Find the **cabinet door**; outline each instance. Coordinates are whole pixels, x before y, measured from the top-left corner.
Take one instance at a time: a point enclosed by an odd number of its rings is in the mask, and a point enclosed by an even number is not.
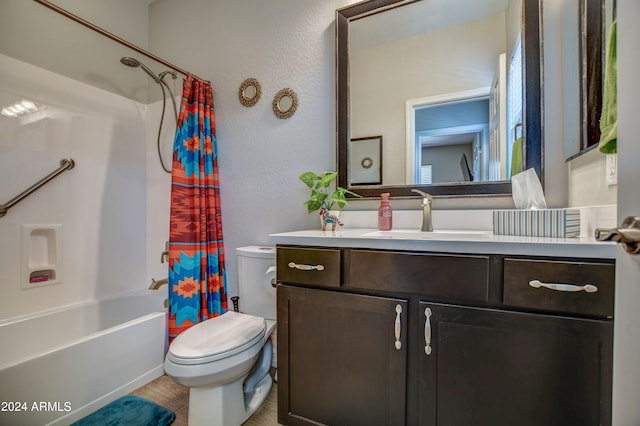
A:
[[[425,330],[425,343],[430,335],[430,350],[422,350],[420,364],[419,400],[421,425],[520,425],[606,425],[611,423],[612,351],[612,322],[492,310],[421,302],[421,325]]]
[[[278,422],[287,425],[321,424],[345,426],[352,425],[404,425],[405,419],[407,301],[402,300],[280,285],[278,291]]]

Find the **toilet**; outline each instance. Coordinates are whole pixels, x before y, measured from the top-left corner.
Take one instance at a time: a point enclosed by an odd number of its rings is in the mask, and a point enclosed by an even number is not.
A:
[[[272,385],[272,378],[269,372],[274,351],[270,337],[276,326],[276,292],[273,284],[275,276],[275,249],[271,247],[250,246],[237,249],[239,300],[239,312],[229,311],[222,315],[202,322],[188,329],[175,338],[169,348],[164,365],[166,374],[179,384],[189,387],[189,426],[209,425],[231,426],[240,425],[251,416],[267,397]]]

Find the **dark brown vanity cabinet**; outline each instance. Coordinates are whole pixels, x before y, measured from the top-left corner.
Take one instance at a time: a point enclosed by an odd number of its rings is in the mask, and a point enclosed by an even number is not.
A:
[[[291,425],[321,424],[336,425],[601,425],[611,424],[611,403],[614,261],[509,257],[505,256],[391,251],[359,249],[333,249],[278,246],[278,399],[279,423]],[[324,286],[322,276],[329,278]]]
[[[282,285],[278,287],[278,421],[283,424],[296,425],[326,424],[331,425],[405,425],[406,355],[406,323],[407,301],[402,299],[351,294]]]
[[[567,318],[555,316],[421,302],[422,324],[425,332],[428,350],[422,352],[419,364],[420,425],[516,425],[523,426],[606,425],[611,423],[612,323],[607,321]]]

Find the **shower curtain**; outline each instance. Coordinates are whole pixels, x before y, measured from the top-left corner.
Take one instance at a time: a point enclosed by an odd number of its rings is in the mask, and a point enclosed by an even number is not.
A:
[[[211,84],[188,75],[184,82],[178,124],[174,141],[171,192],[169,251],[169,313],[168,326],[169,342],[186,329],[200,322],[222,314],[227,311],[226,277],[220,203],[214,109]]]

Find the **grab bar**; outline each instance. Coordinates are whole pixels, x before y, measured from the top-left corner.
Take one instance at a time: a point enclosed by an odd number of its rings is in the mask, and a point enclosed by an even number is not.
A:
[[[60,160],[60,167],[40,180],[36,183],[9,201],[5,204],[0,204],[0,217],[5,216],[10,208],[53,179],[63,172],[72,169],[75,165],[75,161],[69,158]]]

